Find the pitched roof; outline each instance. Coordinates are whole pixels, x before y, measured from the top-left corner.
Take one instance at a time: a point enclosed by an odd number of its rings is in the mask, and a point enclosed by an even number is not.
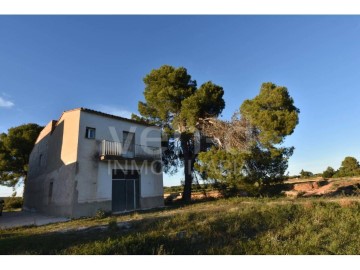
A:
[[[122,117],[106,113],[90,109],[82,107],[78,108],[77,108],[65,111],[64,110],[63,115],[64,113],[78,110],[90,113],[95,114],[106,117],[116,119],[133,123],[146,126],[160,128],[157,126],[149,124],[139,121]]]

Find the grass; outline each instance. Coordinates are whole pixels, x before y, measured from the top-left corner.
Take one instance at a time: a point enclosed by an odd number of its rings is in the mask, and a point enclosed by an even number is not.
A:
[[[3,212],[19,212],[23,210],[20,208],[9,208],[11,209],[7,208],[9,209],[4,209]]]
[[[360,202],[357,197],[345,197],[336,199],[314,198],[293,200],[289,199],[250,198],[241,198],[223,199],[152,211],[135,213],[101,219],[90,218],[36,227],[26,227],[4,230],[0,230],[0,254],[360,254]]]

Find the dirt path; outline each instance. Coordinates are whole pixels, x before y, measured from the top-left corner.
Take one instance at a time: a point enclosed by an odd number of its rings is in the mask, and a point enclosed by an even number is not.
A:
[[[68,218],[60,217],[54,217],[43,215],[38,213],[34,213],[22,211],[18,211],[20,212],[3,212],[1,217],[0,215],[0,229],[15,228],[13,227],[26,226],[34,225],[38,226],[47,224],[60,222],[64,222],[69,220]]]

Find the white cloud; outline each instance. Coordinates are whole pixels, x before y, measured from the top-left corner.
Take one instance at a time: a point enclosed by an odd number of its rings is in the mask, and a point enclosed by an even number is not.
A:
[[[119,116],[130,119],[133,112],[127,110],[122,108],[122,107],[111,106],[105,105],[97,105],[99,106],[95,106],[95,110],[97,110],[106,113],[114,115]]]
[[[10,108],[14,106],[14,103],[8,100],[3,99],[5,98],[0,97],[0,107],[3,108]]]

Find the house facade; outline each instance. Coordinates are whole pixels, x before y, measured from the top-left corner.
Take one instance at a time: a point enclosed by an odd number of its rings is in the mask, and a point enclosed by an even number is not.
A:
[[[52,215],[73,217],[92,216],[99,210],[118,212],[130,211],[138,209],[146,209],[163,206],[163,177],[161,169],[161,130],[157,127],[148,125],[132,120],[84,108],[80,108],[72,110],[65,111],[57,121],[53,120],[41,131],[30,156],[28,175],[24,192],[24,210],[43,212]]]

